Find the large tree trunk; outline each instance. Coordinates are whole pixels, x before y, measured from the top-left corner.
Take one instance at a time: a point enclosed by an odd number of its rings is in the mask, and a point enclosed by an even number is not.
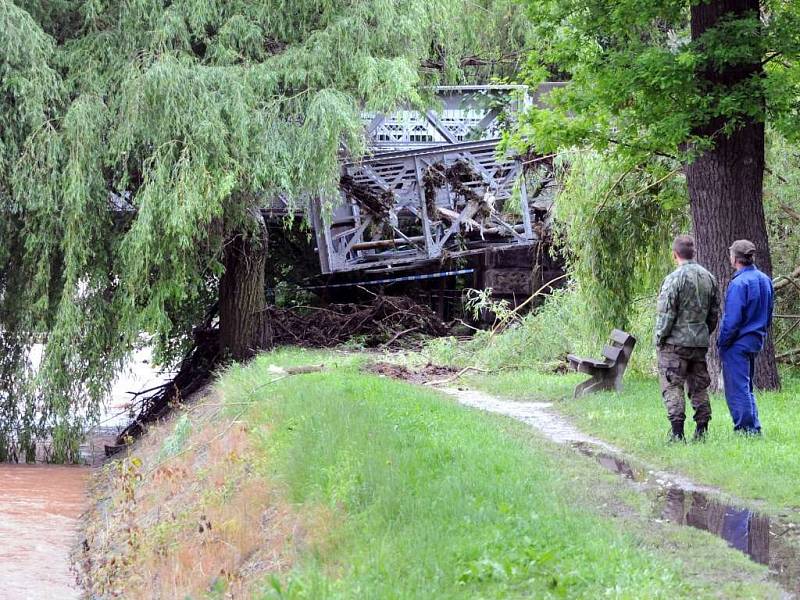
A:
[[[220,335],[220,347],[223,353],[235,360],[244,360],[253,356],[257,350],[271,347],[272,332],[270,324],[265,312],[266,305],[265,290],[265,263],[268,255],[267,230],[262,218],[252,232],[235,234],[227,241],[224,251],[224,273],[220,281],[219,295]]]
[[[726,121],[718,118],[698,128],[695,133],[713,138],[715,146],[687,166],[686,174],[699,261],[717,277],[722,293],[726,289],[733,273],[729,260],[729,246],[736,239],[750,239],[758,249],[757,264],[767,275],[773,276],[763,205],[763,175],[765,163],[765,144],[764,124],[744,116],[744,124],[728,136],[720,132]],[[759,0],[712,0],[694,5],[691,9],[692,39],[696,40],[724,16],[758,14]],[[754,56],[751,63],[727,67],[722,70],[709,70],[700,74],[710,86],[732,86],[761,72],[760,56]],[[776,389],[780,385],[771,334],[764,350],[759,356],[756,372],[756,385],[765,389]],[[717,383],[720,371],[719,360],[713,343],[709,364],[713,380]]]

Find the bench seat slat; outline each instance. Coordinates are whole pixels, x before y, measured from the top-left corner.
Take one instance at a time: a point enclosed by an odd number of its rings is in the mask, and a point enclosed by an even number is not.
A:
[[[569,362],[581,365],[586,365],[594,368],[601,369],[608,369],[613,365],[604,360],[599,360],[590,358],[580,357],[575,355],[569,354],[567,358]]]

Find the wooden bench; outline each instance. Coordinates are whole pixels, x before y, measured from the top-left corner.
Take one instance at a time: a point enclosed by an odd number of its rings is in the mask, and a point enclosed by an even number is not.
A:
[[[571,354],[567,356],[571,368],[576,371],[589,374],[591,378],[576,386],[574,393],[574,399],[598,391],[614,389],[619,393],[622,389],[622,380],[636,342],[635,338],[630,334],[615,328],[611,333],[602,353],[604,358],[600,360],[579,357]]]

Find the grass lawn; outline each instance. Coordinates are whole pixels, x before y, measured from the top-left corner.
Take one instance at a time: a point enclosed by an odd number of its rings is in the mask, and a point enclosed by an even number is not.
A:
[[[800,378],[784,377],[782,392],[757,393],[757,400],[764,433],[763,438],[749,438],[734,434],[728,408],[722,395],[712,395],[712,419],[707,443],[667,444],[668,422],[656,379],[626,379],[624,393],[605,392],[576,400],[571,399],[573,386],[584,379],[583,375],[555,375],[529,371],[509,372],[471,378],[468,384],[501,396],[519,399],[553,400],[561,411],[571,416],[582,429],[614,444],[635,455],[663,468],[684,472],[699,482],[714,485],[734,495],[763,501],[773,510],[800,506],[800,414],[797,407],[800,396]],[[692,435],[691,407],[687,401],[687,435]]]
[[[298,511],[328,516],[309,525],[314,542],[302,548],[290,572],[265,583],[263,597],[304,598],[493,598],[497,597],[580,598],[777,597],[777,589],[763,580],[766,571],[707,534],[660,524],[658,533],[649,533],[633,520],[603,516],[601,510],[624,513],[627,507],[615,495],[620,480],[598,468],[594,461],[541,440],[522,424],[461,407],[434,391],[359,372],[358,358],[297,351],[283,351],[261,356],[246,367],[232,367],[217,384],[231,411],[240,412],[242,403],[253,403],[242,416],[264,457],[252,467],[275,481]],[[320,362],[329,365],[325,372],[294,376],[269,384],[268,364],[289,365]]]

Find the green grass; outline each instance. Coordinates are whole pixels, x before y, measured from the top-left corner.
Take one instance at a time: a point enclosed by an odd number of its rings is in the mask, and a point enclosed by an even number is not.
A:
[[[564,376],[524,371],[470,378],[469,384],[495,394],[518,399],[553,400],[561,411],[571,417],[584,430],[612,443],[636,456],[660,467],[686,473],[698,482],[710,484],[739,497],[762,500],[773,510],[800,505],[800,441],[800,413],[797,402],[800,395],[800,379],[785,377],[783,391],[757,393],[757,399],[764,435],[761,439],[744,437],[733,433],[730,415],[723,396],[718,394],[712,395],[712,417],[708,441],[702,444],[666,444],[669,426],[656,379],[627,378],[623,394],[601,393],[576,400],[572,400],[572,388],[585,376],[572,374]],[[692,410],[687,400],[687,434],[693,433]]]
[[[573,282],[549,295],[543,304],[497,335],[484,331],[476,331],[472,339],[434,338],[427,341],[422,352],[426,358],[435,363],[462,367],[475,366],[492,369],[505,368],[534,368],[545,371],[563,365],[567,354],[572,353],[587,357],[598,351],[607,338],[609,329],[598,317],[592,292],[581,288]],[[657,294],[654,290],[652,295],[644,295],[635,302],[629,315],[627,330],[639,340],[653,339],[653,314]],[[628,371],[645,374],[650,373],[655,360],[655,351],[652,346],[640,345],[632,357]]]
[[[302,510],[322,506],[331,517],[329,541],[305,548],[290,573],[266,586],[264,597],[309,598],[514,598],[621,598],[774,597],[777,589],[760,581],[766,571],[710,536],[665,528],[661,548],[639,528],[600,515],[592,504],[620,482],[586,458],[538,439],[523,424],[463,408],[430,390],[358,372],[359,359],[286,351],[260,357],[248,366],[231,368],[218,383],[228,403],[254,401],[246,417],[265,457],[255,468],[264,469],[285,489],[288,499]],[[329,364],[328,372],[295,376],[264,386],[267,365],[318,362]],[[698,566],[710,555],[718,568],[736,574],[716,580]]]

